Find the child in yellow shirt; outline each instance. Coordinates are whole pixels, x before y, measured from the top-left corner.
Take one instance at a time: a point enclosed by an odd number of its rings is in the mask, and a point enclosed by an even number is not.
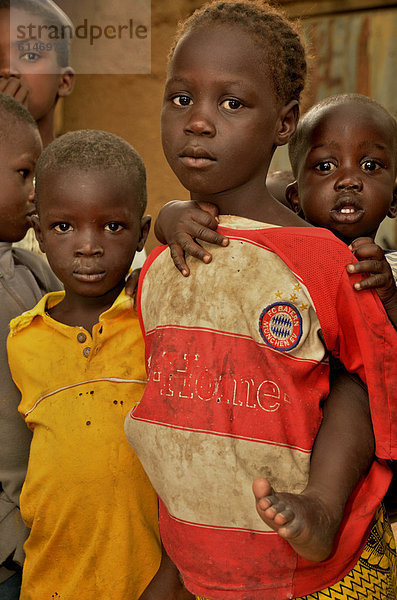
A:
[[[136,251],[142,251],[150,226],[150,216],[144,216],[146,205],[145,168],[140,157],[127,142],[109,133],[89,130],[66,134],[49,145],[38,161],[36,176],[36,204],[39,216],[35,226],[37,238],[52,268],[64,285],[65,291],[47,294],[36,306],[13,321],[8,342],[9,361],[13,377],[22,394],[19,410],[33,434],[27,475],[21,497],[21,514],[31,533],[25,545],[26,558],[23,575],[21,600],[39,600],[54,598],[61,600],[136,600],[156,575],[161,559],[156,495],[137,457],[125,438],[123,425],[126,414],[140,399],[145,386],[144,346],[137,315],[132,308],[132,300],[124,291],[125,279]]]

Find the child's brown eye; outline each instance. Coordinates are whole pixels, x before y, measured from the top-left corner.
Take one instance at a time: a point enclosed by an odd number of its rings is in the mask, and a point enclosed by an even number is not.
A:
[[[65,233],[72,229],[71,225],[67,223],[63,222],[59,223],[58,223],[53,226],[53,229],[59,233]]]
[[[334,164],[329,161],[323,161],[314,166],[316,171],[325,172],[329,172],[333,171],[336,167]]]
[[[239,100],[235,99],[226,99],[228,100],[224,100],[221,104],[222,107],[228,110],[236,110],[242,107],[244,105]]]
[[[191,98],[185,95],[178,95],[180,96],[175,96],[172,100],[173,103],[179,106],[189,106],[192,102]]]
[[[110,222],[105,226],[105,230],[107,230],[113,233],[114,232],[116,232],[122,229],[123,228],[121,224],[117,222]]]
[[[372,160],[367,160],[362,163],[361,164],[361,168],[365,171],[375,171],[381,168],[381,167],[376,161]]]

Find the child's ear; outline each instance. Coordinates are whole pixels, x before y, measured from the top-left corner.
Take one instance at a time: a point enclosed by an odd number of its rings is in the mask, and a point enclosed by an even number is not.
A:
[[[41,252],[45,253],[45,247],[39,218],[37,215],[33,215],[35,216],[32,216],[32,221],[35,234],[38,243],[40,248]]]
[[[74,70],[70,67],[66,67],[61,70],[60,79],[58,90],[58,97],[64,97],[70,95],[73,90],[74,86],[75,78],[75,74]]]
[[[275,143],[276,146],[281,146],[287,144],[294,134],[299,120],[299,105],[297,100],[292,100],[280,110],[278,125],[276,132]]]
[[[388,212],[387,215],[390,218],[395,218],[397,215],[397,181],[396,181],[394,186],[393,193],[393,199]]]
[[[289,204],[292,210],[297,214],[301,214],[301,209],[298,192],[298,186],[297,181],[290,183],[286,188],[286,197]]]
[[[150,229],[151,221],[151,216],[147,215],[142,218],[140,228],[141,228],[140,237],[137,246],[136,251],[139,252],[143,249],[145,243]]]

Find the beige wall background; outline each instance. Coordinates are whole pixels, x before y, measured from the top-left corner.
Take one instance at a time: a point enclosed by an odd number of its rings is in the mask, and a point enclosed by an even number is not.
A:
[[[149,201],[148,211],[154,218],[163,204],[172,199],[188,199],[188,194],[176,179],[163,157],[160,140],[160,114],[168,51],[178,22],[203,3],[199,0],[152,0],[152,69],[150,75],[79,75],[72,95],[63,102],[58,113],[58,133],[85,128],[103,129],[122,136],[136,148],[143,158],[147,168]],[[397,2],[369,0],[323,0],[319,2],[308,0],[285,0],[280,2],[292,18],[299,18],[309,53],[310,75],[302,106],[303,110],[328,95],[344,92],[360,92],[376,99],[397,116]],[[386,245],[397,248],[394,222],[389,220],[382,228],[381,241]],[[285,148],[275,154],[272,169],[289,168]],[[151,250],[157,243],[152,232],[146,250]]]

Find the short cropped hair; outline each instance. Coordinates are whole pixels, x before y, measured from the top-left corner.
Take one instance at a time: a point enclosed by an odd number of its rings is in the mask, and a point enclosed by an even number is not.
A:
[[[62,68],[69,66],[70,62],[70,44],[74,34],[74,28],[73,24],[65,12],[60,9],[52,0],[0,0],[0,9],[20,10],[32,16],[39,16],[43,18],[43,25],[55,27],[58,34],[54,47],[56,52],[58,65]]]
[[[299,101],[304,86],[307,68],[304,48],[297,26],[290,21],[281,10],[271,6],[262,0],[227,0],[223,1],[208,2],[198,9],[188,18],[180,23],[173,43],[170,50],[169,59],[171,60],[178,42],[188,33],[202,26],[224,24],[238,26],[250,33],[266,53],[267,62],[276,96],[285,104],[294,99]]]
[[[12,130],[16,123],[20,123],[28,125],[38,131],[38,127],[36,122],[26,108],[12,97],[4,94],[0,92],[0,139],[9,138],[11,130]]]
[[[396,169],[397,167],[397,121],[389,112],[385,107],[373,99],[361,94],[355,93],[349,93],[345,94],[340,94],[328,97],[316,104],[308,111],[304,115],[299,122],[295,133],[288,146],[290,163],[295,177],[297,176],[299,169],[300,162],[305,154],[305,150],[312,131],[314,121],[317,114],[322,110],[327,107],[353,103],[361,104],[369,106],[383,115],[389,123],[393,135],[396,160]]]
[[[137,208],[141,218],[145,210],[147,202],[146,179],[146,170],[142,159],[136,150],[126,141],[120,137],[108,132],[97,130],[81,130],[67,133],[56,139],[43,151],[36,165],[36,192],[35,199],[38,212],[40,202],[41,184],[44,174],[48,172],[56,172],[74,169],[81,171],[111,171],[121,178],[128,182],[138,195],[137,202]]]

